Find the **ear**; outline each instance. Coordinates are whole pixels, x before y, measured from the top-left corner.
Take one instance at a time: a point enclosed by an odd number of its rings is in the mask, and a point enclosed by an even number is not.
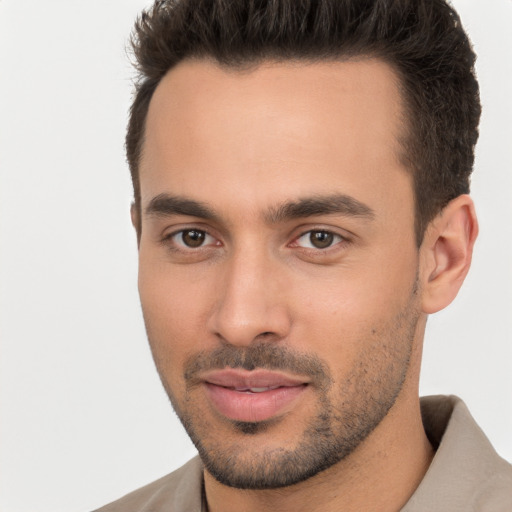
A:
[[[137,237],[137,244],[139,248],[140,242],[141,230],[141,226],[140,211],[135,202],[132,202],[130,209],[130,213],[131,219],[132,224],[135,229]]]
[[[422,310],[428,314],[436,312],[448,306],[456,296],[470,268],[474,243],[478,233],[478,224],[472,199],[467,195],[461,195],[451,201],[433,221],[428,226],[420,249],[421,257],[420,277],[422,286]]]

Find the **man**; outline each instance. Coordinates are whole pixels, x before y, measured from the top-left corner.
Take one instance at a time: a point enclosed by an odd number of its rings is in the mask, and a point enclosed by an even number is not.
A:
[[[174,407],[200,455],[172,474],[100,510],[111,511],[341,510],[346,511],[509,510],[512,505],[512,468],[496,454],[459,399],[452,397],[417,398],[421,352],[427,316],[446,307],[455,297],[467,273],[478,228],[469,188],[480,111],[473,53],[455,12],[442,1],[349,0],[248,2],[193,1],[158,2],[137,23],[133,42],[140,74],[128,128],[127,149],[135,193],[132,216],[139,243],[139,289],[149,341],[160,377]]]

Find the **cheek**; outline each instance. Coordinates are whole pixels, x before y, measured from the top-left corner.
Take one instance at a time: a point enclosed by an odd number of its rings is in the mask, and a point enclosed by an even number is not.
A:
[[[408,257],[393,265],[373,264],[360,266],[357,271],[353,268],[336,268],[319,279],[309,280],[299,283],[293,295],[304,297],[295,313],[296,327],[304,350],[322,351],[324,358],[339,362],[343,366],[350,367],[351,361],[360,351],[366,343],[373,344],[375,339],[383,336],[383,331],[388,331],[399,314],[408,307],[415,286],[417,266],[414,257]]]
[[[192,354],[206,348],[205,317],[206,306],[204,302],[205,295],[197,285],[192,284],[186,279],[181,278],[178,272],[170,271],[168,265],[148,262],[141,257],[139,271],[139,291],[142,309],[148,338],[155,362],[162,378],[172,389],[177,389],[181,384],[184,361]]]
[[[194,266],[182,265],[171,265],[160,250],[153,250],[148,242],[145,247],[143,241],[139,255],[139,273],[138,282],[140,298],[145,315],[145,319],[152,331],[164,331],[174,338],[179,334],[186,336],[199,324],[203,314],[206,283],[204,277],[194,270]]]

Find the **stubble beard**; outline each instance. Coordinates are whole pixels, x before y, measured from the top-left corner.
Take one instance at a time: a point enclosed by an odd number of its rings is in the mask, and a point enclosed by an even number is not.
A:
[[[221,484],[240,489],[273,489],[290,486],[302,482],[333,466],[351,454],[385,418],[399,396],[408,372],[419,315],[413,297],[405,309],[396,316],[392,325],[381,329],[371,329],[371,342],[362,343],[366,348],[362,350],[350,374],[337,381],[333,378],[327,364],[314,355],[299,353],[277,344],[262,343],[247,347],[224,346],[212,352],[204,352],[189,358],[184,373],[186,392],[183,401],[179,402],[165,380],[165,370],[155,358],[161,379],[175,411],[199,453],[207,471]],[[317,399],[316,411],[307,424],[293,449],[281,447],[265,450],[265,435],[272,435],[272,429],[279,429],[279,421],[270,420],[255,423],[230,421],[234,436],[215,436],[215,426],[210,425],[194,397],[198,382],[195,376],[202,371],[226,367],[245,369],[263,368],[271,370],[283,370],[310,377]],[[241,436],[254,438],[262,435],[260,449],[248,451],[248,443],[233,441]]]

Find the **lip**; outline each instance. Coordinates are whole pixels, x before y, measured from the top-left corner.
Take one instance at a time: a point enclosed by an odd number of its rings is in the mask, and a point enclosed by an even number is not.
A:
[[[308,383],[308,379],[297,377],[293,377],[277,371],[271,371],[262,369],[250,370],[252,371],[237,369],[228,368],[221,370],[217,370],[208,372],[202,375],[202,379],[208,383],[228,388],[275,387],[287,387],[300,385]]]
[[[202,377],[205,387],[207,397],[214,408],[222,415],[232,420],[247,422],[258,422],[267,420],[290,409],[298,398],[307,388],[308,384],[307,380],[277,372],[259,369],[251,371],[232,369],[224,369],[224,370],[209,372]]]

